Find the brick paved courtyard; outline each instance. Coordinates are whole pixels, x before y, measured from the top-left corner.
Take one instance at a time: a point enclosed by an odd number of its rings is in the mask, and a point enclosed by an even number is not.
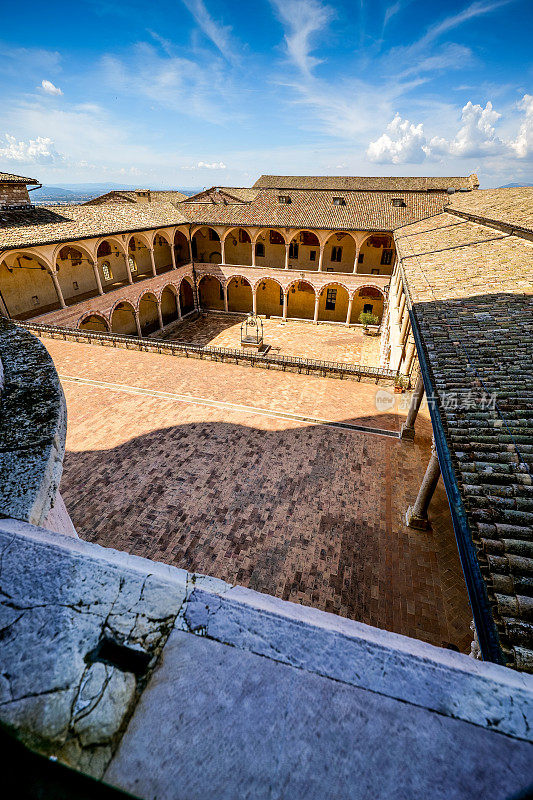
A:
[[[397,413],[377,414],[374,401],[375,385],[299,375],[66,342],[43,340],[54,359],[67,396],[69,423],[67,447],[61,491],[80,536],[91,541],[200,572],[441,645],[448,642],[468,651],[470,613],[443,486],[439,486],[431,508],[432,532],[420,533],[407,529],[402,521],[405,509],[415,496],[429,456],[429,424],[421,419],[420,436],[414,445],[386,437],[281,417],[285,413],[396,430],[401,420]]]
[[[327,360],[378,366],[379,362],[380,337],[363,335],[361,327],[346,328],[342,325],[323,323],[316,325],[295,320],[263,319],[264,333],[264,342],[269,345],[272,354],[293,355],[314,359]],[[240,327],[245,315],[205,313],[200,317],[192,320],[187,319],[168,328],[164,334],[164,338],[213,346],[233,348],[240,348]]]

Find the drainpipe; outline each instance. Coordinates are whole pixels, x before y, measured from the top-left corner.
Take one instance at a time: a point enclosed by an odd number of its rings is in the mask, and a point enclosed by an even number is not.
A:
[[[457,545],[473,616],[481,653],[483,660],[505,665],[505,660],[500,646],[498,633],[493,617],[485,583],[481,571],[455,474],[441,415],[436,403],[429,402],[429,407],[436,448],[442,476],[450,508]],[[423,381],[427,397],[435,397],[435,392],[430,369],[426,356],[403,268],[400,260],[398,267],[401,274],[412,331],[416,346]]]

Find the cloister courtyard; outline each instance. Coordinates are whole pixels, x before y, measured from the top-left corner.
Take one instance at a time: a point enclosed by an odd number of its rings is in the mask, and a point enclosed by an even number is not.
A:
[[[78,533],[84,539],[202,573],[443,646],[453,646],[468,653],[471,615],[444,489],[440,483],[429,510],[431,530],[419,533],[405,526],[404,514],[418,491],[430,453],[431,427],[425,412],[419,414],[415,444],[389,435],[399,430],[405,411],[399,408],[386,412],[376,410],[377,385],[250,368],[77,343],[43,339],[56,365],[67,399],[69,426],[61,492]],[[323,340],[313,357],[354,358],[357,347],[364,347],[363,336],[349,329],[299,324]],[[235,336],[232,317],[210,330],[211,316],[204,337]],[[179,336],[193,335],[195,323],[183,323]],[[270,337],[278,323],[271,321]],[[338,421],[353,427],[335,427]]]

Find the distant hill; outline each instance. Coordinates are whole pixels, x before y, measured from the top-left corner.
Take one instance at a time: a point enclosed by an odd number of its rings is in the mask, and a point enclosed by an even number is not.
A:
[[[513,188],[528,187],[532,187],[533,185],[532,183],[528,183],[512,182],[498,188]]]
[[[154,186],[136,185],[128,185],[113,183],[82,183],[78,184],[65,184],[61,186],[43,186],[31,192],[30,197],[33,203],[37,205],[60,204],[74,204],[84,202],[102,194],[115,190],[154,189]],[[171,187],[190,196],[202,190],[199,188],[189,188]]]

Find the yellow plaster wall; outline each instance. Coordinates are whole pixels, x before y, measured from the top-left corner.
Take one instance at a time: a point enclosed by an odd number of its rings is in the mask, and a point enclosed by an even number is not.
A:
[[[221,263],[221,245],[220,241],[213,241],[209,240],[207,231],[203,229],[195,234],[195,238],[197,243],[197,254],[196,259],[198,262],[213,263]],[[213,258],[218,255],[218,258]]]
[[[137,266],[137,274],[147,274],[152,273],[151,259],[149,250],[143,241],[136,240],[136,247],[135,251],[131,251],[131,245],[128,249],[128,254],[132,256]]]
[[[103,286],[110,285],[118,281],[127,281],[128,277],[124,255],[119,250],[115,250],[108,256],[100,256],[97,260],[98,269],[102,285]],[[105,261],[109,261],[110,268],[113,276],[111,280],[107,281],[104,279],[102,265]]]
[[[364,305],[369,304],[373,305],[372,313],[376,315],[381,320],[383,312],[383,298],[361,298],[359,294],[355,294],[353,301],[352,310],[350,321],[352,323],[359,323],[359,316],[364,309]]]
[[[147,298],[143,297],[139,304],[139,319],[141,327],[143,333],[151,332],[154,330],[159,329],[159,323],[157,311],[157,307],[154,296],[150,294]]]
[[[161,296],[161,308],[164,324],[166,324],[176,319],[177,319],[177,308],[175,295],[173,291],[169,289],[165,289]]]
[[[348,293],[342,286],[334,285],[330,287],[337,290],[335,309],[331,310],[325,308],[327,293],[327,288],[324,288],[320,297],[319,306],[319,314],[318,319],[324,321],[328,321],[345,322],[346,320],[348,305]]]
[[[97,285],[93,270],[86,260],[82,260],[81,264],[77,265],[72,264],[71,259],[65,260],[57,258],[56,263],[58,270],[58,279],[65,299],[70,299],[85,293],[97,291]],[[73,287],[74,280],[78,283],[78,291]],[[82,259],[87,259],[86,254],[81,254]]]
[[[362,264],[357,264],[357,272],[362,273],[371,274],[372,269],[380,269],[378,274],[387,275],[393,274],[392,272],[395,256],[394,247],[393,252],[392,260],[390,265],[381,265],[381,259],[384,248],[369,246],[367,242],[365,242],[362,247],[360,253],[364,254],[364,259]]]
[[[107,327],[102,319],[94,315],[81,322],[80,327],[79,325],[80,330],[89,330],[101,332],[107,332]]]
[[[288,317],[304,319],[314,319],[315,292],[300,291],[296,286],[290,288],[288,293],[287,314]],[[291,291],[294,287],[295,292]]]
[[[228,311],[248,312],[252,312],[252,290],[249,284],[245,282],[244,284],[241,283],[241,279],[239,277],[237,287],[235,284],[235,279],[232,279],[229,283],[227,288],[228,298]]]
[[[242,243],[239,240],[238,235],[238,231],[234,231],[225,238],[225,260],[227,264],[247,265],[251,265],[252,261],[252,245],[246,242]],[[236,239],[237,243],[235,246],[232,239]]]
[[[111,319],[112,326],[111,328],[112,332],[120,333],[137,336],[137,330],[134,317],[132,312],[128,307],[128,310],[115,309]]]
[[[162,245],[157,245],[157,236],[154,242],[154,255],[156,266],[156,268],[171,267],[172,263],[171,250],[169,245],[164,239]]]
[[[257,314],[275,316],[282,316],[283,310],[283,302],[280,303],[280,286],[274,281],[266,279],[263,283],[259,284],[256,292],[257,302]],[[264,282],[266,289],[261,289]]]
[[[262,242],[265,247],[265,256],[263,257],[256,255],[256,265],[261,266],[279,268],[284,268],[285,264],[285,244],[270,244],[269,237],[269,233],[266,233],[266,241]]]
[[[326,271],[330,270],[336,272],[353,273],[356,249],[356,245],[354,240],[351,235],[346,234],[339,240],[336,234],[328,239],[325,246],[324,252],[322,270]],[[342,247],[342,258],[341,262],[331,262],[332,249],[336,246]]]
[[[9,312],[13,317],[31,311],[38,315],[40,307],[51,305],[59,302],[51,276],[46,270],[22,268],[15,268],[11,274],[3,262],[0,268],[0,289]],[[39,263],[33,258],[32,261],[22,261],[30,267],[39,268]],[[31,299],[36,294],[39,299],[39,305],[35,306]]]
[[[297,235],[296,240],[299,246],[298,259],[293,259],[289,258],[289,268],[297,270],[318,270],[319,259],[320,255],[319,250],[319,245],[304,245],[299,242]],[[316,251],[316,256],[314,261],[310,261],[310,254],[312,250]]]
[[[200,304],[202,308],[220,310],[224,310],[224,300],[220,297],[221,291],[221,284],[216,278],[209,276],[205,276],[199,283],[199,288]]]

